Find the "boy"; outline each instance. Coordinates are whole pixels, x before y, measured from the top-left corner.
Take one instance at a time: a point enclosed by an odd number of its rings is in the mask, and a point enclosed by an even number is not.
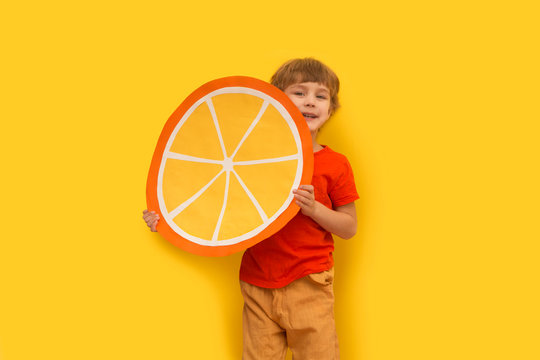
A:
[[[243,256],[240,271],[240,282],[244,303],[243,316],[244,360],[284,359],[288,347],[292,350],[294,360],[329,360],[340,359],[334,320],[333,269],[333,234],[343,238],[351,238],[356,232],[356,212],[354,202],[358,198],[350,165],[345,157],[318,143],[316,139],[319,130],[339,106],[337,95],[339,88],[339,80],[333,71],[316,59],[293,59],[282,65],[272,77],[271,83],[285,92],[302,113],[311,132],[314,156],[314,173],[311,185],[302,185],[293,192],[301,211],[279,232],[246,250]],[[153,232],[159,219],[156,214],[145,210],[143,217]]]

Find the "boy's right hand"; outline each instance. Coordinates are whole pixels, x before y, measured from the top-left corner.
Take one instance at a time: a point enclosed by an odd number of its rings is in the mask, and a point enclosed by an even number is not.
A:
[[[144,211],[143,209],[143,218],[147,225],[149,227],[152,232],[157,232],[157,231],[156,227],[159,219],[159,215],[154,211],[149,211],[145,209]]]

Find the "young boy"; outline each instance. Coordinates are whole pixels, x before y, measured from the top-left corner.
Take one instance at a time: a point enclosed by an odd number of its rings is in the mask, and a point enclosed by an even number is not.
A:
[[[334,320],[333,269],[333,234],[343,238],[351,238],[356,232],[356,212],[354,202],[358,197],[351,168],[346,157],[317,142],[316,138],[319,130],[339,106],[337,95],[339,88],[339,81],[335,73],[322,63],[312,58],[292,60],[282,65],[272,77],[271,83],[285,92],[302,113],[311,132],[314,156],[314,171],[312,183],[303,185],[294,191],[295,200],[302,210],[287,225],[274,235],[246,250],[243,256],[240,271],[240,284],[244,302],[243,316],[244,360],[284,359],[288,347],[292,350],[294,360],[329,360],[340,359]],[[156,214],[145,210],[143,217],[153,232],[159,219]]]

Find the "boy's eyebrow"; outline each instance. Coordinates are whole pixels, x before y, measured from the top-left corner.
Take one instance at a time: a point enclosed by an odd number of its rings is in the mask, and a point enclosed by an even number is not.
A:
[[[326,95],[330,95],[330,91],[325,87],[321,87],[316,90],[317,93],[324,93]]]

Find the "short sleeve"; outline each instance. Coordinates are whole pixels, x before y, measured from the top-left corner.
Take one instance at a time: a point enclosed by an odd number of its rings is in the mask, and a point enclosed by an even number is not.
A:
[[[336,167],[336,176],[329,190],[329,195],[334,208],[348,204],[355,201],[359,198],[355,184],[352,168],[347,159],[343,155],[342,161],[339,162]]]

